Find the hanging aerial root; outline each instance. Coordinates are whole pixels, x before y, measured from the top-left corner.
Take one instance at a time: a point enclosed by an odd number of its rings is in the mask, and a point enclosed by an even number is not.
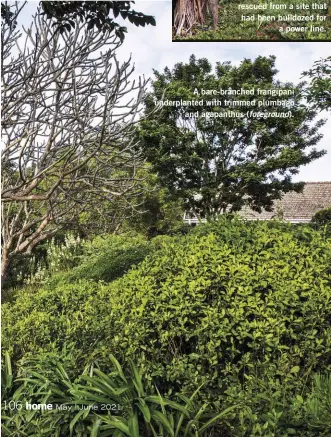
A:
[[[189,33],[195,24],[202,24],[205,22],[206,0],[175,0],[174,17],[174,21],[175,35],[179,35],[183,33]]]

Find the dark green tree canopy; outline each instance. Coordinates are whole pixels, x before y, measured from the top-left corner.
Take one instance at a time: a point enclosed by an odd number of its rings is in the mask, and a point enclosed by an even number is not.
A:
[[[324,209],[317,212],[313,217],[311,221],[319,226],[321,226],[328,225],[331,229],[331,206],[329,207]]]
[[[311,79],[311,83],[307,91],[307,97],[308,101],[312,103],[317,109],[324,110],[331,110],[331,55],[325,59],[321,59],[315,62],[313,66],[310,70],[303,73],[303,77],[309,78]]]
[[[184,199],[187,208],[192,208],[196,214],[213,215],[223,211],[239,211],[245,203],[259,211],[263,207],[270,209],[274,200],[280,197],[281,193],[292,190],[301,191],[303,183],[292,183],[292,175],[297,174],[300,167],[324,155],[326,151],[317,151],[315,146],[321,138],[319,129],[325,121],[313,122],[316,112],[302,103],[302,89],[305,84],[282,83],[276,79],[275,57],[258,57],[253,61],[245,58],[239,66],[233,66],[228,62],[218,62],[214,71],[208,59],[197,59],[192,55],[188,63],[177,63],[172,70],[165,68],[163,72],[154,71],[155,78],[152,84],[152,89],[145,102],[147,111],[159,100],[201,100],[201,90],[255,90],[253,95],[217,95],[219,104],[215,106],[204,106],[165,105],[151,118],[141,123],[138,134],[146,157],[152,164],[162,183],[169,188],[173,196]],[[268,112],[277,111],[273,106],[250,108],[261,113],[259,117],[247,117],[247,107],[232,107],[241,117],[224,117],[230,110],[224,104],[225,100],[240,101],[248,103],[254,100],[270,103],[277,100],[283,112],[288,110],[286,105],[290,105],[292,118],[266,117]],[[276,96],[259,96],[257,89],[275,90]],[[293,96],[281,95],[283,90],[293,90]],[[207,112],[220,116],[206,118],[201,115]],[[187,117],[193,110],[199,117]]]
[[[109,29],[115,31],[116,35],[123,41],[125,32],[127,32],[126,27],[120,26],[114,19],[110,17],[111,12],[114,18],[120,16],[124,19],[128,19],[130,23],[140,26],[144,26],[149,24],[155,26],[156,22],[154,17],[133,10],[131,4],[136,3],[133,1],[41,1],[40,4],[46,17],[54,21],[53,25],[62,32],[66,30],[71,31],[75,26],[75,19],[78,18],[82,21],[86,21],[88,30],[95,27],[99,30]],[[10,10],[10,6],[5,2],[1,4],[1,15],[2,19],[9,23],[13,20],[12,24],[16,26],[15,14]]]

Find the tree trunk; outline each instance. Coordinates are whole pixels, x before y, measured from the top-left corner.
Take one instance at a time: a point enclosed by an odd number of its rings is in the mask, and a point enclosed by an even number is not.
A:
[[[1,283],[3,287],[4,282],[6,278],[7,273],[10,262],[9,252],[7,248],[3,247],[2,251],[1,268]]]

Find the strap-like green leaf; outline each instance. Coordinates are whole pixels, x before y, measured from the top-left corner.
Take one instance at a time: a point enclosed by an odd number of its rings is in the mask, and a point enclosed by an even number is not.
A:
[[[94,421],[91,432],[91,437],[98,437],[99,433],[100,423],[101,425],[101,420],[102,419],[98,418]]]
[[[82,409],[76,414],[74,418],[70,423],[69,428],[70,432],[70,436],[72,435],[74,428],[75,425],[80,418],[86,411],[87,410]]]
[[[150,411],[146,403],[143,399],[138,399],[138,402],[137,406],[140,410],[142,413],[144,417],[145,421],[149,423],[151,419],[151,416]]]
[[[133,360],[129,360],[130,364],[133,374],[132,382],[133,382],[137,391],[139,396],[141,397],[144,396],[144,391],[141,376],[138,370],[132,361]]]
[[[128,424],[130,432],[130,437],[139,437],[139,427],[137,413],[134,413],[129,417]]]
[[[159,396],[146,396],[148,397],[144,397],[145,401],[155,403],[159,405],[168,406],[183,413],[186,417],[189,417],[189,413],[187,409],[182,405],[178,403],[171,400],[165,399],[161,397],[161,400]]]
[[[117,370],[117,371],[119,375],[122,379],[123,381],[127,383],[127,380],[124,374],[121,366],[114,356],[111,353],[109,357],[112,362]]]
[[[187,437],[188,435],[194,425],[195,429],[197,424],[195,420],[191,420],[187,423],[184,434],[183,433],[183,437]]]
[[[218,414],[211,419],[199,429],[199,433],[202,433],[211,426],[215,424],[217,421],[225,416],[231,411],[238,407],[238,405],[234,405],[230,407],[229,407]]]
[[[152,419],[153,419],[158,423],[159,423],[164,426],[172,437],[175,437],[174,431],[171,425],[171,424],[164,413],[162,413],[159,411],[152,411],[151,413]]]
[[[84,390],[71,390],[70,392],[77,398],[81,399],[93,400],[96,402],[101,403],[106,403],[106,405],[109,401],[109,399],[108,397],[95,395],[88,391]]]
[[[112,435],[111,433],[112,437],[124,437],[124,435],[121,431],[117,429]],[[100,434],[100,437],[104,437],[104,436]]]
[[[5,363],[4,370],[5,368],[5,388],[10,388],[12,383],[13,378],[12,371],[11,361],[10,356],[8,351],[6,351],[4,355]]]
[[[107,418],[107,423],[117,429],[124,433],[126,436],[130,437],[130,431],[128,426],[122,421],[114,417],[111,419]]]
[[[61,363],[57,363],[57,368],[56,370],[59,375],[64,379],[68,381],[70,381],[70,379],[62,364]]]

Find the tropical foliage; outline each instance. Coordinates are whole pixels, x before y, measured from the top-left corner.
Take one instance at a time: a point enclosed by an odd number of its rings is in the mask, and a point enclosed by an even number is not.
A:
[[[114,356],[110,355],[109,360],[112,366],[111,372],[107,375],[94,365],[87,368],[73,382],[61,362],[50,356],[42,360],[38,357],[25,362],[23,367],[18,370],[19,377],[14,381],[8,351],[3,358],[5,362],[2,374],[3,390],[2,405],[4,412],[3,419],[3,431],[5,436],[20,437],[24,435],[51,435],[55,437],[79,436],[104,437],[108,436],[121,437],[176,437],[185,436],[189,437],[206,436],[206,431],[213,427],[214,431],[239,406],[235,405],[215,414],[207,410],[208,403],[200,404],[196,401],[199,388],[190,396],[180,393],[170,398],[162,396],[157,388],[148,381],[143,381],[141,374],[132,361],[129,362],[129,369],[125,372]],[[48,408],[34,409],[29,406],[40,404]]]
[[[93,364],[107,374],[113,372],[108,353],[114,354],[121,363],[134,361],[147,382],[153,382],[164,396],[172,398],[177,393],[192,393],[201,386],[196,396],[200,404],[210,404],[209,410],[219,412],[238,404],[243,406],[235,417],[230,413],[225,427],[236,436],[310,436],[327,435],[327,407],[327,392],[312,390],[315,374],[330,372],[331,341],[330,238],[325,233],[308,227],[275,222],[243,222],[236,219],[222,219],[200,226],[186,236],[160,236],[153,240],[153,248],[143,261],[110,283],[97,282],[97,278],[83,279],[83,268],[80,279],[72,283],[46,284],[39,290],[25,288],[13,301],[3,304],[3,346],[9,350],[15,363],[39,355],[53,354],[65,358],[69,369],[83,370]]]

